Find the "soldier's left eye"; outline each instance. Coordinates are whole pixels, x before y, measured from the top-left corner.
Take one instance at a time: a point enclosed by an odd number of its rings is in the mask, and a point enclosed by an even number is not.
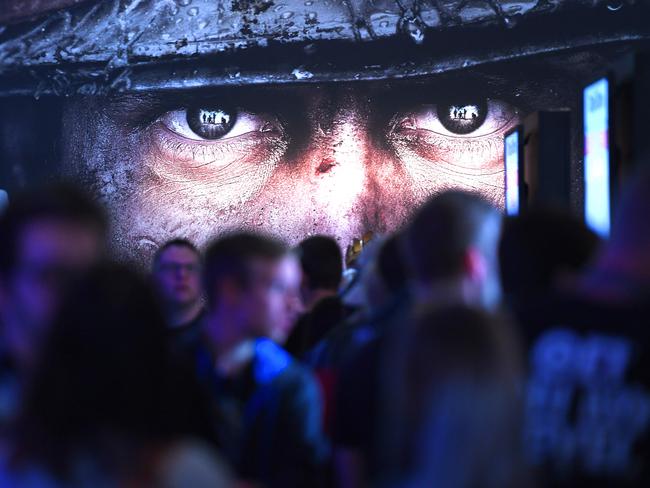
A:
[[[479,137],[486,136],[498,132],[507,126],[517,115],[516,110],[506,103],[498,100],[484,99],[460,99],[434,104],[425,104],[407,113],[397,115],[393,122],[393,131],[421,130],[428,131],[444,136],[461,138],[466,136]]]

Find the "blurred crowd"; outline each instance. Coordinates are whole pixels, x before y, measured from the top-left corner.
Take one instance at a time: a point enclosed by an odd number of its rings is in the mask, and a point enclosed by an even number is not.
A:
[[[366,487],[453,487],[650,486],[648,429],[650,421],[650,220],[650,174],[641,172],[634,178],[618,209],[611,237],[602,242],[581,220],[558,210],[538,209],[508,219],[477,194],[452,190],[435,195],[394,235],[366,237],[345,258],[333,237],[313,235],[291,249],[279,237],[243,232],[224,234],[201,250],[182,236],[160,245],[147,272],[110,256],[112,236],[102,208],[75,187],[53,186],[14,196],[0,217],[0,487]]]

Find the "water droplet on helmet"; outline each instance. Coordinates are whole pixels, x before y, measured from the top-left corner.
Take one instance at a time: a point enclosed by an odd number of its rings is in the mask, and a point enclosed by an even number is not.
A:
[[[422,30],[413,18],[409,19],[406,19],[402,25],[402,31],[408,34],[415,43],[419,45],[423,43],[424,39],[424,33]]]
[[[512,16],[508,17],[505,17],[504,19],[504,23],[507,28],[512,28],[516,26],[517,25],[517,21],[516,17]]]
[[[614,12],[620,10],[623,6],[623,1],[621,0],[611,0],[607,5],[607,9]]]
[[[282,19],[287,19],[291,18],[294,14],[293,12],[289,11],[284,13],[281,16]]]
[[[291,73],[297,80],[308,79],[312,78],[314,76],[313,73],[309,72],[310,71],[299,69],[301,68],[296,68]]]
[[[417,27],[414,29],[409,28],[409,35],[413,40],[416,44],[422,44],[424,40],[424,32],[419,28]]]
[[[190,16],[194,16],[198,15],[199,11],[199,8],[197,7],[193,7],[188,10],[188,15]]]
[[[176,3],[181,6],[187,6],[191,4],[192,0],[176,0]]]

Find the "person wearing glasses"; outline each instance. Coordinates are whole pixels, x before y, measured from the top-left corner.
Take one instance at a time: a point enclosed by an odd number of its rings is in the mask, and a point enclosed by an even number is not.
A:
[[[174,342],[181,347],[192,342],[199,333],[204,311],[204,306],[201,282],[201,254],[194,244],[185,239],[174,239],[161,246],[153,258],[152,273],[152,279],[158,294],[159,300]]]

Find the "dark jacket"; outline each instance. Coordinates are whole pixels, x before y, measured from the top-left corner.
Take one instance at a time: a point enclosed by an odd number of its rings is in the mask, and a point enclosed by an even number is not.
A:
[[[215,422],[225,454],[235,468],[240,477],[260,482],[269,487],[318,486],[327,453],[327,446],[322,430],[322,408],[319,388],[311,373],[299,364],[284,350],[268,339],[257,339],[253,360],[234,378],[224,378],[215,371],[213,357],[202,347],[197,348],[196,363],[200,379],[211,391],[215,409]]]

